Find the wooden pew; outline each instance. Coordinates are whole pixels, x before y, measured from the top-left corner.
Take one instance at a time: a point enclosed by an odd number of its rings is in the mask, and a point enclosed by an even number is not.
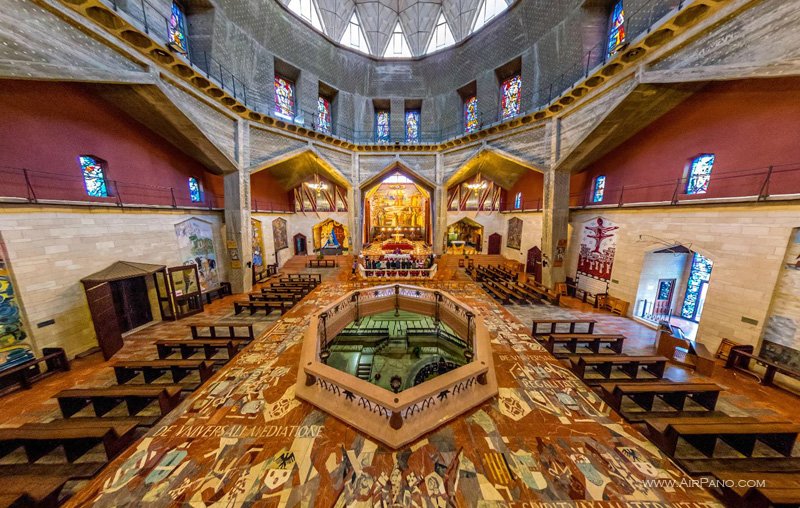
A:
[[[717,442],[721,440],[746,457],[750,457],[753,453],[756,442],[761,442],[785,457],[790,457],[793,448],[800,430],[800,424],[786,422],[782,423],[772,422],[764,423],[726,423],[716,424],[688,423],[670,424],[655,444],[670,457],[675,457],[678,441],[681,437],[708,458],[713,458]]]
[[[4,477],[0,483],[0,508],[10,507],[17,508],[29,507],[46,508],[56,508],[59,504],[59,497],[64,486],[71,478],[67,476],[54,474],[40,475],[12,474]]]
[[[89,426],[60,428],[32,427],[4,428],[0,429],[0,458],[21,447],[24,449],[28,461],[33,463],[61,446],[68,462],[74,462],[96,446],[101,444],[109,461],[133,443],[136,423],[129,423],[125,425],[119,424],[112,426]]]
[[[526,305],[530,303],[527,295],[523,293],[512,283],[507,281],[503,282],[497,283],[499,286],[507,291],[510,297],[514,299],[517,303],[521,304]]]
[[[70,389],[58,393],[55,397],[58,401],[62,414],[66,418],[71,417],[89,405],[93,407],[95,415],[99,417],[109,412],[121,403],[125,402],[129,416],[135,415],[154,401],[158,402],[162,416],[168,413],[177,406],[181,399],[182,387],[173,385],[155,385],[133,386],[118,385],[102,388]]]
[[[755,488],[754,482],[763,482],[764,487],[758,487],[759,490],[766,489],[772,490],[777,489],[800,489],[800,475],[793,473],[742,473],[727,471],[713,472],[713,477],[717,480],[716,485],[722,493],[722,499],[726,506],[734,508],[747,508],[757,506],[771,507],[769,503],[761,504],[755,499],[756,495],[751,493]],[[800,504],[800,497],[793,500],[796,505]],[[769,501],[775,502],[775,498]]]
[[[603,346],[610,351],[619,355],[622,351],[624,346],[625,336],[617,334],[552,333],[542,336],[539,341],[545,348],[548,351],[558,358],[563,358],[570,354],[579,354],[578,345],[582,345],[594,354],[600,354]],[[556,345],[562,345],[567,351],[567,353],[563,353],[556,350]]]
[[[628,382],[635,381],[651,381],[663,378],[668,359],[661,356],[635,356],[621,355],[595,354],[589,355],[570,356],[571,369],[581,380],[590,385],[595,385],[612,380]],[[611,379],[615,369],[626,375],[625,379]],[[588,372],[596,372],[601,377],[587,377]],[[641,377],[642,371],[651,375],[647,377]],[[587,370],[590,366],[592,370]]]
[[[483,288],[491,295],[498,299],[501,303],[505,305],[510,304],[510,300],[506,294],[500,291],[488,282],[483,283]]]
[[[280,314],[282,315],[293,306],[293,302],[281,300],[264,300],[260,301],[234,301],[234,313],[237,315],[241,313],[244,309],[248,309],[251,315],[255,314],[259,309],[264,310],[267,315],[271,313],[274,309],[280,310]]]
[[[297,273],[299,274],[287,274],[286,279],[295,280],[293,279],[302,280],[311,280],[321,284],[322,278],[321,274]]]
[[[622,403],[624,398],[628,398],[645,411],[652,411],[656,396],[677,411],[683,411],[687,397],[711,412],[715,409],[719,394],[722,388],[714,383],[675,383],[667,381],[660,382],[622,383],[612,383],[600,384],[604,398],[611,408],[618,412],[622,412]]]
[[[797,508],[800,504],[800,488],[755,488],[749,492],[744,498],[746,508]]]
[[[250,341],[243,339],[158,339],[155,344],[157,348],[159,359],[165,359],[172,355],[177,348],[182,359],[187,359],[202,351],[206,359],[211,359],[216,355],[219,350],[226,350],[228,359],[232,358]]]
[[[20,364],[6,369],[0,372],[0,382],[4,388],[13,384],[17,384],[24,389],[30,389],[33,383],[51,374],[61,371],[70,371],[70,365],[63,348],[43,348],[41,357],[31,359]],[[47,370],[43,373],[38,365],[41,363],[45,363]]]
[[[753,346],[735,346],[730,350],[725,367],[743,371],[757,378],[762,385],[769,386],[774,384],[775,375],[779,373],[795,379],[800,379],[800,371],[795,370],[787,366],[776,363],[753,354]],[[750,365],[751,361],[761,365],[765,368],[764,375],[759,375],[750,369]]]
[[[537,292],[532,290],[524,284],[517,282],[508,282],[509,285],[514,288],[526,297],[532,303],[541,303],[542,299],[542,295]]]
[[[197,371],[202,382],[207,381],[212,375],[215,364],[214,360],[200,359],[159,359],[157,360],[142,360],[120,361],[113,365],[116,379],[118,384],[124,384],[136,377],[138,373],[142,373],[145,384],[149,384],[158,379],[168,372],[171,373],[173,382],[178,383],[193,371]]]
[[[708,475],[717,471],[739,472],[749,474],[765,472],[790,473],[800,474],[800,457],[746,457],[744,458],[680,458],[676,460],[682,468],[691,475]]]
[[[251,341],[255,339],[252,323],[242,322],[205,322],[203,323],[197,322],[188,326],[190,326],[193,339],[241,339]]]
[[[568,333],[574,333],[578,332],[577,328],[585,326],[585,330],[579,333],[593,334],[596,321],[592,320],[557,319],[536,319],[532,321],[532,330],[531,335],[535,338],[540,335],[557,333],[559,324],[563,327],[568,324]],[[545,330],[540,330],[540,325],[544,325]]]
[[[302,299],[303,295],[298,293],[273,290],[269,290],[257,293],[251,293],[248,295],[249,301],[262,301],[281,300],[285,300],[296,304]]]

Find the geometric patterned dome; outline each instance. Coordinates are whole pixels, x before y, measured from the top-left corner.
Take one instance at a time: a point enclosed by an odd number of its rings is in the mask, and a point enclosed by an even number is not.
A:
[[[396,58],[408,58],[420,56],[442,49],[464,39],[511,5],[516,0],[278,0],[302,20],[335,41],[343,45],[377,57]]]

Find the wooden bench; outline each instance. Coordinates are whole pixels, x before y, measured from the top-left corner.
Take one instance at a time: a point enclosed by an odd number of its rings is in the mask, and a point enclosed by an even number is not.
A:
[[[745,457],[741,458],[680,458],[675,460],[689,475],[708,475],[717,471],[726,471],[747,473],[768,472],[793,472],[800,475],[800,457]]]
[[[542,295],[538,292],[534,291],[525,285],[519,282],[508,282],[509,286],[512,287],[523,295],[529,300],[533,303],[541,303],[542,299]]]
[[[118,384],[124,384],[136,377],[138,373],[142,373],[145,384],[149,384],[161,377],[168,372],[170,372],[174,383],[178,383],[193,371],[198,371],[201,382],[205,382],[212,376],[215,362],[207,359],[160,359],[156,360],[143,360],[121,361],[113,365],[116,379]]]
[[[581,327],[585,326],[586,328],[582,333],[590,334],[594,333],[595,320],[583,320],[561,319],[536,319],[532,321],[532,330],[531,335],[534,337],[545,334],[550,334],[557,333],[559,326],[563,327],[568,326],[568,333],[576,333],[579,326]],[[540,325],[544,325],[545,330],[540,330]]]
[[[185,359],[190,358],[202,350],[206,359],[211,359],[216,355],[218,351],[223,349],[227,351],[227,358],[231,359],[239,352],[240,348],[249,343],[249,340],[241,339],[162,339],[155,342],[158,353],[159,359],[165,359],[172,355],[177,348],[181,357]]]
[[[488,283],[484,283],[483,286],[485,290],[498,300],[504,305],[510,304],[510,300],[506,294],[500,291],[490,284]]]
[[[635,356],[621,355],[595,354],[593,355],[582,355],[569,357],[572,371],[582,380],[589,385],[593,385],[612,380],[611,376],[615,368],[628,377],[618,381],[651,381],[662,378],[668,361],[664,356]],[[591,368],[601,377],[587,377],[587,367]],[[650,377],[639,377],[642,371],[649,373]]]
[[[34,358],[12,367],[0,371],[0,383],[3,388],[16,384],[25,389],[31,388],[32,384],[40,379],[54,373],[61,371],[70,371],[70,365],[67,359],[65,352],[62,348],[42,348],[43,357]],[[43,362],[45,363],[47,370],[43,373],[38,365]]]
[[[314,281],[318,284],[322,282],[322,278],[321,274],[313,274],[302,273],[298,274],[287,274],[287,276],[279,280],[283,281],[284,279],[293,280],[309,280]]]
[[[236,322],[215,322],[213,323],[195,323],[190,325],[193,339],[241,339],[251,341],[255,339],[252,323]],[[220,333],[220,329],[227,331],[227,334]]]
[[[656,397],[677,410],[683,410],[687,397],[709,411],[715,409],[718,398],[722,388],[714,383],[675,383],[667,381],[660,382],[622,383],[609,383],[600,385],[604,394],[604,398],[611,408],[620,413],[623,399],[627,397],[640,407],[646,411],[652,411]]]
[[[757,489],[800,489],[800,475],[793,473],[743,473],[728,471],[713,472],[716,483],[722,494],[722,499],[725,504],[733,508],[748,508],[754,506],[772,506],[768,503],[759,505],[752,499],[755,482],[763,483],[763,487]],[[794,500],[795,505],[800,505],[800,498]]]
[[[312,268],[312,267],[319,268],[333,268],[338,266],[336,260],[326,259],[310,259],[307,263],[307,267]]]
[[[496,284],[507,291],[510,297],[514,299],[517,303],[525,305],[530,304],[528,296],[515,287],[514,283],[510,282],[501,282]]]
[[[751,457],[757,441],[763,443],[785,457],[790,457],[793,448],[800,430],[800,424],[786,422],[780,423],[774,422],[738,423],[715,424],[689,423],[669,424],[655,444],[670,457],[675,457],[677,448],[678,440],[682,438],[694,448],[707,457],[713,457],[717,442],[722,441],[746,457]]]
[[[282,315],[295,304],[294,302],[274,299],[268,299],[270,300],[252,301],[234,301],[234,313],[237,315],[241,313],[244,309],[248,309],[251,315],[255,314],[259,309],[264,310],[267,315],[276,309],[280,310],[280,314]]]
[[[744,505],[748,508],[797,508],[800,504],[800,488],[759,488],[753,489],[743,497]]]
[[[743,371],[757,378],[762,385],[769,386],[774,384],[775,375],[779,373],[796,379],[800,379],[800,371],[795,370],[787,366],[776,363],[753,354],[753,346],[734,346],[730,351],[725,367]],[[750,369],[750,364],[752,361],[765,367],[765,373],[761,377]]]
[[[118,385],[104,388],[70,389],[58,393],[55,397],[58,401],[62,414],[66,418],[71,417],[89,405],[93,407],[95,415],[99,417],[107,413],[123,402],[126,404],[128,415],[134,416],[154,401],[158,402],[162,417],[168,413],[177,406],[181,399],[182,387],[173,385],[155,385],[133,386]]]
[[[10,507],[17,508],[29,507],[46,508],[56,508],[59,504],[59,497],[64,486],[71,478],[67,476],[54,474],[40,475],[13,474],[4,477],[0,485],[0,508]]]
[[[620,334],[562,333],[552,333],[540,337],[539,341],[545,348],[548,351],[558,358],[563,358],[570,354],[579,354],[578,345],[582,345],[594,354],[600,354],[602,346],[614,353],[619,354],[623,351],[625,336]],[[569,353],[563,353],[556,350],[556,345],[562,345]]]
[[[15,475],[46,476],[50,475],[63,476],[75,480],[93,478],[106,466],[107,462],[98,461],[86,462],[82,461],[74,463],[40,463],[32,464],[22,463],[0,464],[0,477],[4,478]]]
[[[74,462],[96,446],[102,444],[107,459],[110,460],[133,443],[136,423],[129,423],[125,425],[119,424],[112,426],[89,426],[60,428],[56,427],[30,427],[4,428],[0,429],[0,458],[21,447],[25,450],[27,460],[33,463],[61,446],[68,462]]]
[[[232,293],[231,284],[228,282],[220,282],[218,286],[209,288],[201,293],[206,299],[207,303],[210,304],[214,298],[221,298],[227,295],[231,295]]]
[[[298,302],[302,299],[303,295],[299,293],[289,291],[267,290],[262,290],[262,292],[254,293],[250,293],[247,298],[251,301],[260,301],[281,300],[291,301],[293,304]]]

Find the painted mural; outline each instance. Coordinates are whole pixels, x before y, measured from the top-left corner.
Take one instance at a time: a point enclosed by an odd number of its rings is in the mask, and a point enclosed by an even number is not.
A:
[[[506,247],[519,250],[521,246],[521,242],[523,226],[523,221],[520,219],[515,217],[508,220],[507,242]]]
[[[765,327],[761,354],[769,359],[796,369],[800,369],[800,228],[794,228],[784,259],[783,267],[779,275],[772,301],[769,316]]]
[[[601,217],[597,217],[583,223],[580,231],[581,235],[577,272],[599,280],[610,281],[616,249],[617,239],[615,231],[619,229],[614,223]]]
[[[21,313],[4,252],[3,244],[0,240],[0,371],[12,367],[33,358],[33,354],[27,345],[22,344],[26,337],[22,322]]]
[[[265,252],[262,225],[261,221],[255,219],[251,219],[252,239],[252,260],[254,272],[257,274],[264,272],[266,268],[266,264],[264,258]]]
[[[272,222],[274,245],[276,253],[284,248],[288,248],[288,244],[287,221],[282,218],[275,218]]]
[[[317,251],[324,249],[349,249],[348,232],[346,226],[332,219],[327,219],[319,223],[312,228],[314,248]]]
[[[180,261],[185,264],[197,264],[200,283],[202,291],[219,286],[219,277],[217,259],[214,242],[213,228],[211,223],[196,218],[192,218],[174,225],[179,247]]]

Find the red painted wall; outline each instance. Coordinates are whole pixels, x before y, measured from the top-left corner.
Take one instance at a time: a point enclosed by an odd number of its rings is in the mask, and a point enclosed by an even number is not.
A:
[[[543,174],[533,171],[529,171],[522,175],[517,181],[512,188],[507,191],[507,198],[505,202],[504,210],[513,210],[515,198],[518,192],[522,192],[522,210],[538,210],[542,208],[543,200]]]
[[[269,174],[268,170],[264,170],[251,175],[251,189],[252,209],[263,211],[290,211],[294,209],[290,199],[290,193],[284,190],[281,184],[273,177]]]
[[[201,182],[208,199],[217,207],[223,206],[222,178],[209,172],[200,164],[112,105],[99,99],[78,84],[17,81],[4,81],[0,101],[0,180],[4,182],[2,195],[27,197],[28,193],[23,173],[18,168],[30,169],[29,177],[37,198],[82,201],[116,201],[117,197],[103,198],[90,198],[86,194],[77,157],[81,155],[93,155],[107,161],[107,179],[117,181],[117,188],[112,183],[112,192],[120,195],[124,203],[137,204],[168,205],[172,204],[172,187],[178,205],[199,206],[189,200],[188,179],[192,175]]]
[[[716,157],[707,194],[684,196],[685,181],[679,187],[681,200],[704,198],[758,195],[770,165],[776,166],[771,177],[771,194],[800,193],[800,79],[786,78],[713,83],[707,86],[595,163],[571,180],[572,205],[590,195],[594,177],[601,174],[606,176],[606,190],[603,203],[619,203],[621,187],[625,186],[622,199],[626,203],[670,200],[691,159],[701,153],[713,153]]]

